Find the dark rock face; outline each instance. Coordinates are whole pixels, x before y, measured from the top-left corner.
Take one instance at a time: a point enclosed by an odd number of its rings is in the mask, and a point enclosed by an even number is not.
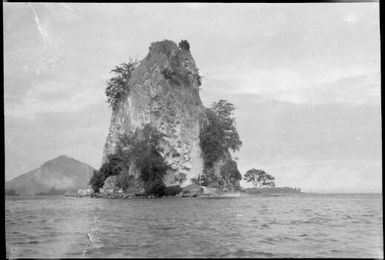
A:
[[[126,135],[135,138],[133,134],[148,124],[157,129],[163,134],[158,149],[165,161],[172,168],[163,180],[166,186],[179,185],[183,187],[191,184],[191,178],[197,178],[203,173],[204,165],[199,137],[203,124],[207,122],[206,109],[202,104],[199,95],[200,78],[196,64],[189,50],[179,48],[173,41],[165,40],[151,44],[148,55],[139,63],[128,82],[130,89],[129,95],[119,103],[112,113],[111,122],[103,154],[103,163],[108,161],[107,155],[115,153],[121,135]],[[231,153],[227,153],[213,165],[215,174],[219,175],[220,168],[227,160],[231,160]],[[138,179],[140,174],[134,162],[130,163],[129,174]],[[187,178],[181,182],[175,179],[182,172]]]
[[[94,170],[92,167],[86,164],[69,157],[62,155],[43,164],[41,167],[19,176],[6,183],[6,188],[15,190],[19,194],[33,194],[41,192],[46,192],[53,188],[58,189],[69,190],[86,189],[90,178]]]

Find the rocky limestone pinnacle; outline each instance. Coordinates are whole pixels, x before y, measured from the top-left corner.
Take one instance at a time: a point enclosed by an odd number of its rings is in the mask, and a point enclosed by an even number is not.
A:
[[[168,40],[151,43],[148,54],[136,67],[129,80],[130,91],[127,97],[122,100],[112,112],[111,122],[103,154],[103,163],[108,161],[107,155],[114,153],[121,135],[125,134],[129,135],[149,124],[164,134],[159,145],[159,151],[172,170],[164,179],[166,186],[175,185],[173,177],[183,172],[186,176],[186,181],[181,184],[182,187],[191,184],[191,178],[197,178],[203,171],[204,164],[199,141],[199,135],[203,124],[207,119],[204,107],[199,96],[199,85],[198,70],[190,51],[179,48],[175,42]],[[136,178],[140,177],[139,173],[132,162],[129,172]],[[215,172],[219,174],[219,168],[231,155],[227,154],[222,162],[218,162]]]

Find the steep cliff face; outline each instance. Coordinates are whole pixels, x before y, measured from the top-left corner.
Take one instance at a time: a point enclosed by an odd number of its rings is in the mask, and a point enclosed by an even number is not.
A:
[[[191,184],[191,178],[196,178],[203,172],[204,164],[200,144],[199,135],[203,124],[207,123],[206,109],[202,104],[199,95],[200,78],[193,58],[188,50],[181,49],[172,41],[165,40],[151,44],[148,55],[136,67],[129,80],[130,91],[128,96],[120,101],[112,113],[111,123],[104,150],[103,163],[108,162],[108,155],[115,153],[119,141],[119,137],[123,135],[134,136],[133,134],[148,124],[157,129],[164,135],[159,144],[159,150],[165,161],[172,169],[163,180],[166,186],[175,185],[174,176],[183,173],[187,176],[181,187]],[[219,174],[220,167],[232,157],[228,153],[214,165],[216,174]],[[135,167],[135,162],[132,162],[128,173],[138,179],[140,173]]]

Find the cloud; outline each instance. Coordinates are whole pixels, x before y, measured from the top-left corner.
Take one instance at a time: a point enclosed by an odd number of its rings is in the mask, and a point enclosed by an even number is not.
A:
[[[239,158],[238,167],[243,174],[251,168],[261,168],[270,172],[276,177],[279,185],[299,186],[309,191],[328,191],[338,192],[338,185],[340,185],[339,192],[370,192],[372,187],[377,193],[381,177],[381,113],[380,104],[352,104],[340,102],[312,105],[280,101],[252,94],[221,95],[236,106],[235,115],[238,130],[243,144],[239,152],[233,154]],[[322,181],[322,176],[325,176],[325,182],[332,182],[326,186],[316,186]]]
[[[99,168],[102,158],[102,153],[108,130],[111,112],[104,103],[99,103],[87,106],[75,112],[70,111],[66,111],[51,113],[38,113],[31,119],[12,116],[5,116],[5,167],[7,180],[18,175],[38,167],[43,163],[51,158],[61,155],[66,155],[87,163],[95,168]]]
[[[36,82],[26,91],[25,95],[20,98],[21,102],[12,106],[5,105],[5,116],[13,116],[22,118],[33,119],[37,114],[46,113],[75,112],[83,109],[93,104],[104,103],[104,82],[90,81],[86,79],[80,79],[74,80],[68,79],[61,82],[57,79],[52,81]]]
[[[346,72],[344,77],[332,77],[330,81],[325,80],[310,82],[303,77],[301,73],[296,70],[288,69],[253,70],[247,69],[241,71],[237,70],[232,71],[230,69],[223,71],[216,70],[203,78],[203,84],[202,88],[209,91],[221,92],[225,94],[255,94],[283,101],[307,104],[326,104],[338,102],[354,104],[361,104],[365,103],[372,104],[379,104],[381,95],[380,72],[361,74],[350,73]]]
[[[381,78],[380,73],[370,73],[368,74],[364,74],[341,78],[335,81],[318,83],[306,89],[299,89],[300,92],[302,90],[306,100],[310,100],[314,103],[320,104],[321,103],[325,104],[338,102],[354,104],[380,104],[381,100],[381,84],[380,80]]]

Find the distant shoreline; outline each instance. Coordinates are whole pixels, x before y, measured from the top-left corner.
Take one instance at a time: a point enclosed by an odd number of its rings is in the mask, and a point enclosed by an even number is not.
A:
[[[23,194],[5,195],[6,198],[19,197],[55,197],[88,198],[92,198],[119,199],[117,198],[126,199],[150,199],[157,198],[161,199],[168,198],[205,198],[202,196],[184,196],[186,197],[178,196],[162,196],[164,197],[146,196],[140,195],[136,196],[131,194],[126,194],[103,194],[83,196],[76,196],[54,195],[45,195],[27,194]],[[240,190],[241,196],[239,197],[265,197],[263,196],[270,197],[276,196],[297,195],[306,195],[329,196],[335,196],[342,195],[340,196],[355,195],[381,195],[383,194],[378,192],[374,193],[328,193],[306,192],[279,193],[267,193],[269,192],[261,193],[247,193]]]

